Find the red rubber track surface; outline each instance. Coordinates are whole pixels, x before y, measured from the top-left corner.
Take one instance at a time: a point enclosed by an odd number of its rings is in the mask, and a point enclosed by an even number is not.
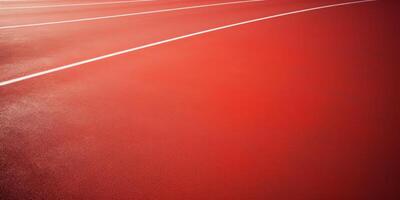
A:
[[[0,87],[0,199],[211,199],[272,200],[321,199],[331,200],[398,199],[398,180],[395,175],[398,168],[399,110],[398,65],[398,29],[396,19],[396,3],[382,0],[303,13],[252,23],[163,44]],[[260,2],[237,4],[93,21],[0,30],[0,82],[126,49],[220,26],[272,15],[324,5],[347,2],[343,0],[271,0]],[[0,26],[6,26],[83,18],[224,2],[224,0],[160,0],[136,3],[59,8],[0,10]],[[81,3],[94,1],[44,1],[0,1],[0,8],[22,6]]]

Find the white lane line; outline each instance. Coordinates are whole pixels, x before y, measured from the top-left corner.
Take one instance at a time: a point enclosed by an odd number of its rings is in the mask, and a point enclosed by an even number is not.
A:
[[[375,0],[360,0],[362,1],[357,1],[342,3],[328,5],[299,10],[278,14],[264,17],[250,20],[218,27],[197,32],[186,35],[176,37],[156,42],[136,47],[112,53],[97,57],[66,65],[43,71],[35,73],[4,81],[0,82],[0,87],[8,85],[30,79],[41,76],[76,67],[97,61],[116,56],[147,48],[152,47],[171,42],[212,32],[238,26],[270,19],[276,18],[307,12],[323,9],[342,6],[370,2],[377,1]]]
[[[28,6],[12,7],[8,7],[0,8],[0,10],[10,10],[25,9],[29,9],[48,8],[69,7],[84,6],[86,6],[102,5],[119,4],[123,4],[141,2],[154,1],[156,0],[131,0],[127,1],[118,1],[102,2],[86,3],[68,4],[61,4],[36,6]]]
[[[50,25],[61,24],[79,22],[89,21],[100,20],[108,19],[125,17],[141,15],[160,13],[176,11],[193,9],[211,7],[227,5],[240,4],[246,3],[261,2],[266,0],[246,0],[242,1],[237,1],[220,3],[208,4],[199,5],[175,8],[166,9],[149,11],[122,14],[116,15],[104,16],[88,18],[75,19],[71,20],[56,21],[50,22],[37,23],[29,24],[16,25],[2,26],[1,25],[0,30],[7,29],[9,29],[31,27]]]

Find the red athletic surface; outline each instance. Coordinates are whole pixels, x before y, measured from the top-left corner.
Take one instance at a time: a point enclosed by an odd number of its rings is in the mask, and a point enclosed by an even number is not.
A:
[[[280,200],[317,200],[396,199],[399,184],[395,173],[398,167],[399,112],[397,59],[399,34],[395,3],[376,1],[303,13],[240,26],[177,41],[122,55],[9,85],[0,88],[0,199],[123,199]],[[264,2],[239,4],[87,22],[0,30],[0,82],[9,79],[114,52],[198,31],[275,14],[347,1],[343,0],[269,0]],[[72,19],[223,2],[228,0],[160,0],[150,2],[70,8],[55,8],[0,11],[0,26]],[[0,1],[0,7],[78,3],[91,1],[44,0],[40,1]]]

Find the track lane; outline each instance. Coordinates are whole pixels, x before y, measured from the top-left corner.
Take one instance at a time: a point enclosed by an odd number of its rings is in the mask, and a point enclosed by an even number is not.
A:
[[[121,55],[128,53],[130,53],[144,49],[154,47],[179,40],[197,36],[229,28],[234,28],[237,26],[245,25],[251,23],[255,23],[260,21],[269,20],[276,18],[290,16],[288,15],[300,14],[306,12],[311,12],[315,11],[343,6],[348,6],[356,4],[373,2],[376,0],[364,0],[362,1],[358,1],[336,4],[322,6],[288,12],[263,17],[226,25],[204,30],[188,34],[170,38],[164,40],[158,41],[135,47],[103,55],[73,63],[57,67],[54,67],[48,70],[42,71],[35,73],[22,76],[0,82],[0,86],[5,86],[27,80],[38,77],[44,76],[48,74],[54,73],[72,68],[79,67],[86,64]]]
[[[20,24],[36,23],[52,21],[58,21],[75,19],[96,17],[100,16],[115,15],[127,13],[155,10],[168,9],[166,8],[192,6],[199,4],[213,4],[218,3],[229,2],[233,0],[160,0],[158,1],[154,1],[142,2],[136,3],[132,5],[123,5],[125,4],[115,5],[94,6],[86,7],[60,8],[37,9],[21,10],[4,10],[0,12],[0,24],[5,25],[12,25],[18,22]]]
[[[181,7],[170,8],[153,10],[137,12],[124,13],[113,15],[98,15],[93,17],[73,18],[74,19],[44,21],[42,22],[32,23],[18,24],[2,26],[1,25],[0,30],[14,29],[21,28],[26,28],[44,26],[57,25],[61,25],[69,23],[77,23],[94,21],[101,20],[108,20],[118,18],[128,17],[132,17],[142,15],[146,15],[155,14],[178,11],[196,9],[202,9],[212,7],[222,6],[226,6],[238,4],[255,3],[265,1],[263,0],[243,0],[239,1],[220,2],[209,4],[200,4]]]
[[[2,53],[8,56],[4,59],[2,59],[0,80],[5,80],[24,75],[68,64],[114,52],[186,34],[228,24],[289,11],[321,5],[320,3],[310,3],[310,1],[303,1],[293,5],[289,3],[261,2],[253,4],[239,5],[231,5],[220,7],[212,7],[205,9],[180,11],[168,13],[163,13],[145,16],[137,16],[130,18],[123,18],[104,21],[95,21],[88,23],[83,27],[79,24],[71,24],[49,27],[40,27],[2,31],[2,45],[6,51]],[[128,31],[126,27],[131,27]]]

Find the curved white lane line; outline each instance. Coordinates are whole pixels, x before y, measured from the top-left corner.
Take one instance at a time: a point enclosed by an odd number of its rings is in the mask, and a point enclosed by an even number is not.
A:
[[[176,11],[193,9],[210,7],[228,5],[238,4],[249,3],[265,1],[266,0],[246,0],[242,1],[238,1],[228,2],[221,3],[207,4],[192,6],[183,7],[166,9],[149,11],[140,12],[123,14],[106,16],[95,17],[89,18],[85,18],[69,20],[58,21],[48,22],[30,24],[14,25],[4,26],[0,27],[0,30],[5,29],[12,29],[17,28],[32,27],[48,25],[62,24],[69,23],[79,22],[90,21],[107,19],[116,18],[126,17],[139,15],[152,14],[159,13]]]
[[[0,82],[0,86],[4,86],[30,79],[52,73],[60,71],[79,66],[85,64],[97,61],[116,56],[151,47],[191,37],[220,30],[238,26],[256,22],[285,16],[312,11],[329,8],[342,6],[363,3],[377,1],[375,0],[360,0],[362,1],[357,1],[335,4],[316,7],[283,13],[250,20],[209,29],[198,32],[193,33],[164,40],[144,45],[112,53],[82,61],[66,65],[43,71],[35,73],[4,81]]]
[[[11,10],[26,9],[30,9],[49,8],[70,7],[83,6],[105,5],[118,4],[124,4],[140,2],[154,1],[156,0],[132,0],[128,1],[118,1],[102,2],[86,3],[68,4],[61,4],[36,6],[26,6],[12,7],[8,7],[0,8],[0,10]]]

